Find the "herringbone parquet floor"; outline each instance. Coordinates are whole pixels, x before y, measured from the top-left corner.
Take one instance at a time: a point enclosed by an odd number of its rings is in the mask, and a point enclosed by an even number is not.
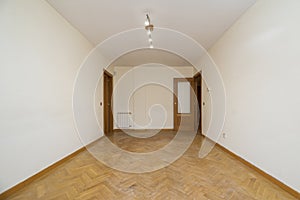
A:
[[[7,199],[26,199],[30,200],[39,199],[57,199],[61,200],[66,199],[103,199],[107,200],[114,199],[161,199],[165,200],[170,199],[194,199],[205,200],[209,199],[214,200],[249,200],[253,199],[262,200],[275,200],[296,199],[254,171],[238,161],[217,147],[204,159],[199,159],[198,156],[201,140],[201,136],[196,136],[194,142],[185,154],[175,162],[167,167],[154,172],[138,174],[123,173],[107,167],[98,161],[86,151],[69,160]],[[136,152],[147,152],[156,150],[167,144],[174,136],[173,131],[164,131],[148,139],[139,139],[131,137],[121,132],[117,132],[109,138],[117,145],[126,150]]]

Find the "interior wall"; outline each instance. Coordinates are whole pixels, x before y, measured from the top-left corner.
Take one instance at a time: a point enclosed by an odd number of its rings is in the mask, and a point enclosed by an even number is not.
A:
[[[231,27],[209,51],[219,68],[225,84],[227,99],[227,112],[225,124],[223,131],[227,137],[221,137],[219,143],[238,155],[279,180],[300,192],[300,158],[299,154],[300,150],[300,129],[299,125],[300,101],[299,87],[300,63],[299,57],[300,43],[299,37],[300,33],[300,0],[260,0],[251,8]]]
[[[118,112],[132,112],[132,118],[134,123],[131,123],[133,129],[158,129],[162,127],[162,123],[164,129],[173,129],[173,79],[176,77],[193,77],[194,72],[194,68],[190,66],[185,67],[181,66],[175,66],[171,68],[175,71],[168,70],[163,66],[156,64],[149,64],[142,66],[146,69],[140,70],[135,70],[131,71],[134,67],[128,67],[118,66],[114,67],[114,75],[115,73],[114,82],[114,91],[114,115],[116,119]],[[149,80],[163,80],[166,86],[172,89],[171,91],[164,87],[154,84],[152,84],[138,88],[132,95],[129,94],[132,89],[144,82]],[[151,107],[160,104],[164,109],[158,107]],[[122,78],[121,84],[116,85]],[[118,128],[117,124],[116,122],[114,128]],[[129,95],[129,99],[125,98]],[[166,120],[164,125],[162,122]]]
[[[209,89],[204,80],[202,80],[201,90],[202,90],[202,103],[201,107],[202,117],[201,121],[202,123],[202,130],[201,130],[203,135],[206,135],[208,131],[210,125],[211,117],[211,98]],[[203,73],[202,74],[203,76]]]
[[[0,89],[1,93],[0,104],[0,156],[1,160],[0,169],[0,193],[17,184],[82,147],[74,126],[72,106],[72,95],[75,78],[80,65],[92,47],[90,43],[49,5],[45,1],[35,0],[1,0],[0,5],[0,76]]]

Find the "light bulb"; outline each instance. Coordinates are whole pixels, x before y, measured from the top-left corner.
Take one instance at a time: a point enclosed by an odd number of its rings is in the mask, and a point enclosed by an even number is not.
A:
[[[145,26],[146,26],[150,25],[150,23],[148,19],[147,18],[145,22]]]
[[[153,41],[151,37],[147,40],[151,43]]]
[[[153,44],[150,44],[149,48],[152,48],[150,49],[154,48]]]
[[[151,33],[151,30],[149,30],[151,29],[147,30],[147,33],[150,37]]]

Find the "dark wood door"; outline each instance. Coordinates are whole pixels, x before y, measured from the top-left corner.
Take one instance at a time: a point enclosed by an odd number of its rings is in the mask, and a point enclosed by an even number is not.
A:
[[[195,110],[196,113],[195,116],[196,117],[195,122],[196,127],[198,127],[197,129],[198,133],[202,134],[202,101],[202,77],[200,72],[198,72],[194,77],[195,91],[197,98],[198,109]]]
[[[111,135],[113,131],[113,114],[112,109],[113,109],[112,105],[112,101],[113,83],[113,78],[111,74],[109,72],[105,71],[104,70],[103,79],[103,95],[104,117],[104,134],[107,135]]]
[[[174,82],[174,130],[178,130],[187,131],[195,130],[195,110],[194,106],[195,106],[194,84],[194,79],[192,78],[175,78],[173,84]]]

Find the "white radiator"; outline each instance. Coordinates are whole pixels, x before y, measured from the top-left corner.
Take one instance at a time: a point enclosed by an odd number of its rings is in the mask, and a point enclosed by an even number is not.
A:
[[[120,128],[130,128],[132,127],[131,120],[131,112],[117,112],[117,127]]]

